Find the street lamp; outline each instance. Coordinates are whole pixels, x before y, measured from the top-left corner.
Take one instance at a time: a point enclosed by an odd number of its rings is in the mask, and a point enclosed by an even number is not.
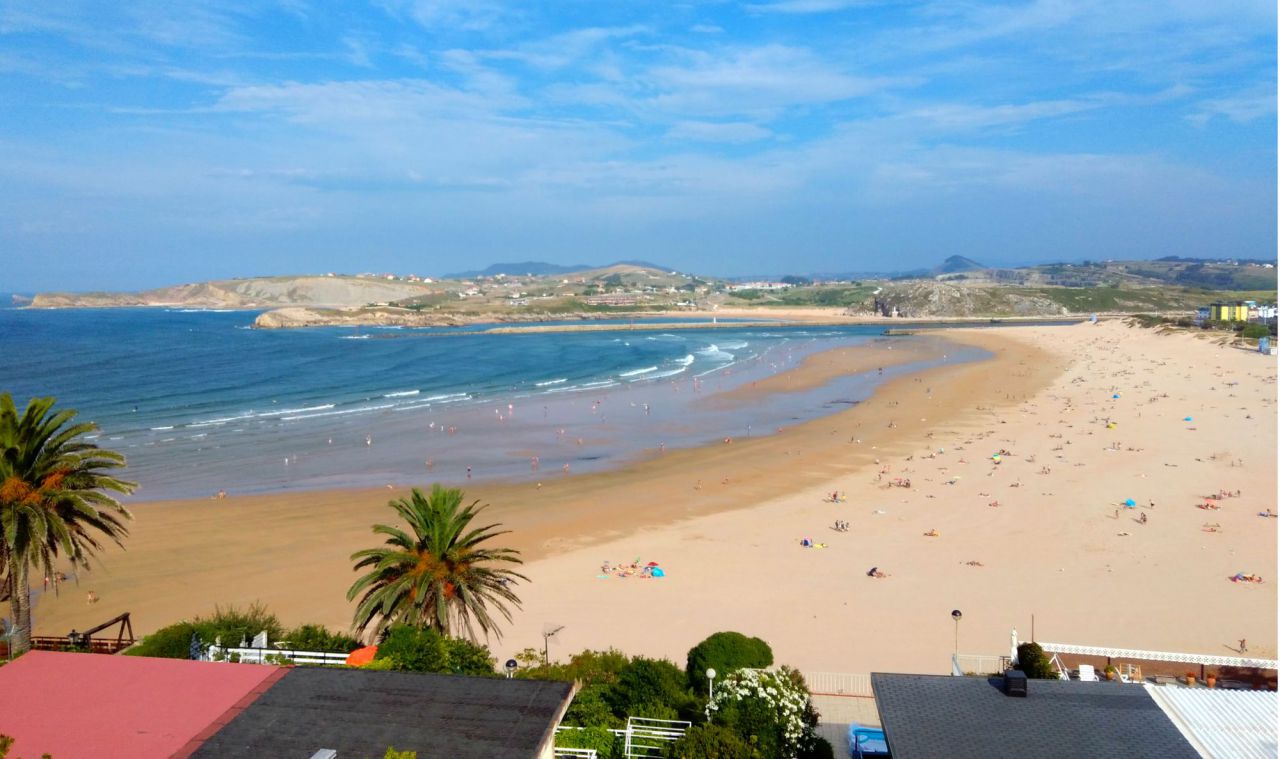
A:
[[[714,680],[717,674],[714,668],[707,668],[706,673],[709,683],[709,701],[714,699]]]
[[[951,615],[955,623],[955,630],[954,653],[958,656],[958,630],[959,624],[962,618],[962,611],[956,609],[951,611]]]

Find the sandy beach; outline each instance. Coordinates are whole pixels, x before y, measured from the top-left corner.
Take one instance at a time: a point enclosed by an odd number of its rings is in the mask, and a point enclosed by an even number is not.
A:
[[[690,645],[714,630],[737,629],[769,640],[779,661],[822,672],[946,671],[953,643],[952,609],[961,609],[960,650],[995,654],[1006,650],[1011,626],[1026,637],[1033,616],[1041,640],[1221,654],[1246,637],[1251,655],[1276,656],[1276,521],[1256,514],[1276,507],[1276,361],[1185,334],[1168,336],[1107,321],[1099,325],[948,330],[946,337],[992,351],[993,360],[940,367],[887,382],[871,399],[845,411],[761,437],[656,455],[607,473],[547,477],[542,484],[471,484],[467,495],[494,504],[487,514],[510,529],[510,544],[524,551],[531,584],[518,589],[525,605],[492,651],[502,659],[525,647],[540,647],[545,623],[565,626],[552,643],[552,655],[605,647],[681,660]],[[350,552],[372,545],[371,524],[389,518],[385,502],[405,488],[297,493],[137,504],[128,550],[107,549],[91,574],[37,600],[36,633],[61,635],[129,610],[138,633],[214,609],[214,604],[265,602],[288,624],[311,621],[344,628],[349,621]],[[742,393],[767,393],[820,384],[833,373],[891,363],[890,355],[832,351]],[[632,562],[660,561],[667,575],[661,581],[601,575],[601,561]],[[1240,491],[1211,511],[1196,507],[1219,490]],[[1237,572],[1262,574],[1264,584],[1234,584],[1226,578]],[[844,503],[825,502],[832,490],[846,494]],[[849,522],[848,532],[831,529],[835,519]],[[803,537],[827,546],[803,549]],[[889,576],[867,577],[872,566]],[[87,605],[89,589],[102,600]]]

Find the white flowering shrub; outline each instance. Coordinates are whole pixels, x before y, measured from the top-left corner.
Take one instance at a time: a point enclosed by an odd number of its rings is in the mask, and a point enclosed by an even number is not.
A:
[[[732,672],[715,685],[714,697],[707,705],[708,718],[714,723],[730,727],[752,743],[763,756],[793,757],[811,745],[815,737],[816,714],[810,705],[809,695],[797,673],[785,667],[775,671],[743,669]]]

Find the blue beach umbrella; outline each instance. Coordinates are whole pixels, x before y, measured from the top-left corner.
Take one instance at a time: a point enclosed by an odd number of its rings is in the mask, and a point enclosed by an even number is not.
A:
[[[1130,498],[1124,501],[1124,505],[1128,508],[1132,508],[1136,507],[1136,502],[1134,499]]]

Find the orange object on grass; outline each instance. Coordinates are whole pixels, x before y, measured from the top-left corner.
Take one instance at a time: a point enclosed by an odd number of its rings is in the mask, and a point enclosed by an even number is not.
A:
[[[345,662],[349,666],[361,666],[369,664],[373,661],[378,647],[375,645],[360,648],[353,651],[349,654]]]

